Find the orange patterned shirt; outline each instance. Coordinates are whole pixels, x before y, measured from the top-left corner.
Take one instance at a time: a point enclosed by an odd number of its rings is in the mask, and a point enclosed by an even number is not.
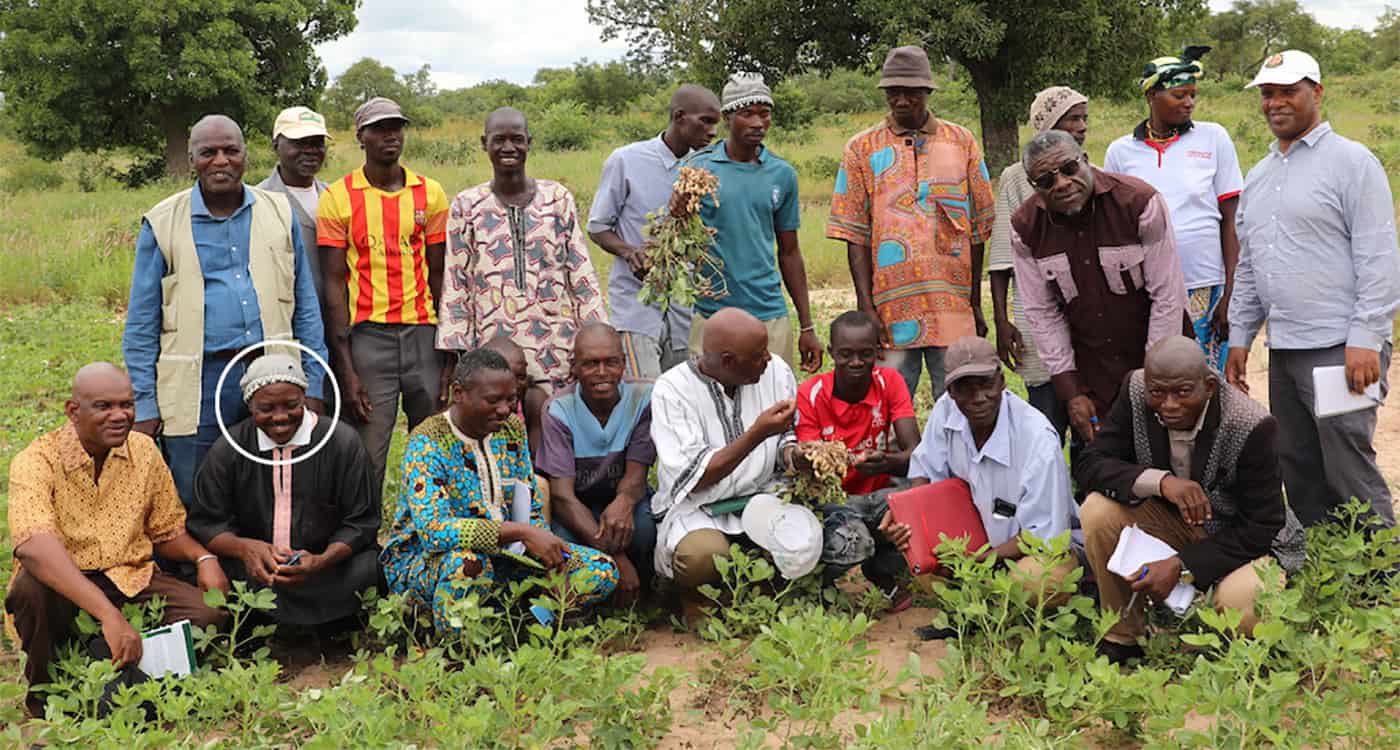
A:
[[[366,321],[390,324],[437,324],[436,304],[429,286],[426,246],[446,242],[448,200],[440,184],[404,167],[405,187],[393,193],[385,193],[369,183],[362,167],[328,186],[318,204],[317,245],[346,249],[348,298],[351,326]]]
[[[827,237],[869,247],[873,263],[873,302],[895,349],[948,346],[959,337],[976,333],[970,302],[972,246],[982,243],[990,236],[994,217],[994,199],[985,163],[975,137],[965,128],[930,116],[919,131],[903,131],[890,119],[855,136],[848,141],[834,187]]]
[[[71,423],[39,437],[16,456],[11,465],[8,515],[14,549],[19,547],[35,535],[47,532],[58,536],[81,571],[102,571],[124,595],[133,596],[148,587],[154,570],[153,546],[171,540],[185,531],[185,510],[179,499],[171,474],[152,438],[132,431],[124,444],[110,450],[99,479],[94,483],[94,461],[82,446]]]

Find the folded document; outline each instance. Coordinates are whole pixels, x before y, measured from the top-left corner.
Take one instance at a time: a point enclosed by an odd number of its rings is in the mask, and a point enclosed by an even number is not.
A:
[[[1177,554],[1176,550],[1165,542],[1143,531],[1135,524],[1122,530],[1118,543],[1107,565],[1109,571],[1129,580],[1147,564],[1170,558]],[[1177,614],[1184,614],[1194,599],[1197,591],[1193,585],[1179,582],[1167,598],[1165,604]]]
[[[189,675],[196,667],[191,625],[190,620],[181,620],[165,626],[142,633],[142,656],[138,664],[138,669],[154,679],[172,673],[179,677]]]

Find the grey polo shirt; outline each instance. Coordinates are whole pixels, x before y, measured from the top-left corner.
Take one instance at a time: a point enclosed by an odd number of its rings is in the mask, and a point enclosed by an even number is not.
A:
[[[659,135],[652,139],[633,143],[615,150],[605,162],[597,191],[591,204],[587,227],[588,232],[613,230],[627,243],[640,246],[644,241],[643,231],[648,213],[668,206],[679,169],[679,161]],[[611,324],[620,331],[643,334],[658,339],[662,336],[662,316],[659,308],[642,304],[637,297],[641,284],[625,261],[613,262],[608,281],[608,296]],[[672,305],[666,316],[670,331],[672,350],[686,349],[692,313],[691,308]]]

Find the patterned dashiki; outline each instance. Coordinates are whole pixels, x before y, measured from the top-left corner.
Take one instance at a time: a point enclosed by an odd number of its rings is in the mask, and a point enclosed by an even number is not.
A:
[[[489,182],[461,191],[451,203],[447,227],[448,240],[437,346],[448,351],[475,349],[503,333],[524,349],[528,359],[558,387],[567,382],[574,335],[583,322],[606,320],[601,288],[593,267],[572,193],[555,181],[538,179],[534,196],[526,207],[506,206],[494,195]]]
[[[1221,284],[1189,290],[1187,294],[1187,311],[1197,341],[1201,346],[1207,357],[1208,364],[1218,372],[1223,374],[1229,348],[1228,335],[1224,337],[1218,335],[1213,324],[1214,315],[1224,294],[1225,285]]]
[[[390,592],[405,593],[417,603],[431,608],[438,631],[452,630],[448,617],[449,604],[475,593],[483,600],[505,596],[505,582],[526,579],[537,572],[506,557],[499,536],[502,522],[510,517],[508,492],[516,481],[536,483],[526,444],[518,438],[497,433],[479,441],[465,436],[443,412],[426,420],[411,433],[403,461],[403,478],[392,528],[381,558]],[[614,561],[602,551],[570,543],[566,567],[571,588],[577,595],[573,606],[587,607],[604,601],[615,589],[619,576]],[[532,495],[530,525],[546,529],[539,492]],[[478,562],[481,572],[474,576],[465,575],[464,562]]]
[[[834,189],[826,237],[869,247],[873,257],[873,302],[895,349],[948,346],[959,337],[976,333],[970,301],[972,245],[983,243],[990,235],[994,217],[993,192],[979,145],[968,129],[930,116],[918,131],[904,131],[888,116],[884,122],[854,136],[847,144]]]

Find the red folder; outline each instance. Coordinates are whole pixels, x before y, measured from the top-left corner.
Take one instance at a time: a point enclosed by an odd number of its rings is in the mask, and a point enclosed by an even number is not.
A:
[[[989,541],[980,516],[973,502],[969,485],[962,479],[952,478],[889,495],[888,505],[895,521],[910,526],[912,534],[906,557],[914,575],[934,572],[939,564],[934,551],[941,541],[940,534],[949,538],[968,537],[967,550],[974,553]]]

